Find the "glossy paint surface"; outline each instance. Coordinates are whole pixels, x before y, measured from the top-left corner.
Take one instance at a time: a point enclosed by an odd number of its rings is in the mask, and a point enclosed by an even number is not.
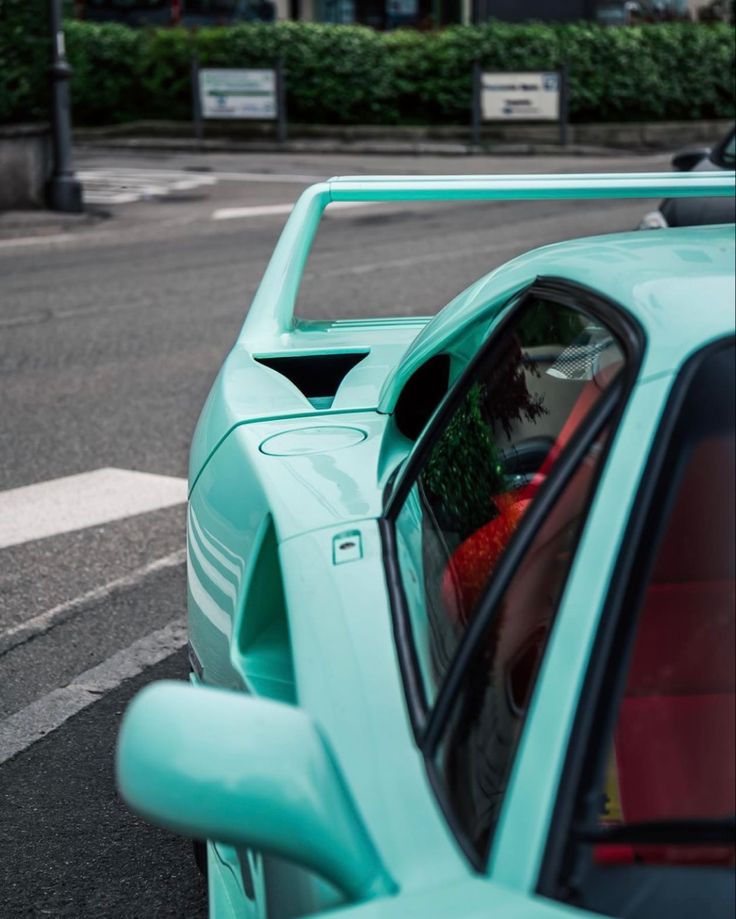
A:
[[[306,863],[346,892],[351,899],[362,900],[394,893],[395,885],[381,863],[344,786],[329,749],[311,719],[295,707],[173,682],[160,682],[141,693],[127,711],[117,753],[126,766],[119,771],[121,792],[134,808],[152,820],[185,835],[214,838],[225,843],[241,843],[245,826],[250,843],[260,851],[308,859]]]
[[[518,293],[539,277],[563,278],[590,288],[620,306],[641,324],[647,336],[646,374],[672,370],[690,353],[691,349],[729,331],[733,316],[725,305],[734,301],[734,236],[733,227],[696,227],[585,238],[542,247],[515,259],[476,282],[441,311],[418,336],[382,387],[379,410],[390,414],[407,379],[425,361],[482,314],[496,315]]]
[[[694,351],[734,330],[734,229],[699,228],[620,234],[561,243],[526,254],[475,282],[433,319],[294,322],[293,307],[306,257],[324,206],[338,200],[485,200],[733,195],[732,173],[617,176],[365,178],[330,180],[304,192],[287,223],[238,340],[220,372],[201,417],[191,450],[188,540],[189,638],[206,684],[300,706],[328,742],[356,817],[399,893],[342,908],[335,915],[377,917],[504,916],[553,917],[585,914],[533,897],[585,670],[639,481],[675,376]],[[469,324],[487,316],[489,335],[516,296],[540,276],[566,279],[590,288],[634,318],[643,333],[643,359],[590,512],[535,693],[485,876],[476,876],[460,850],[435,797],[411,733],[396,656],[378,525],[385,488],[415,445],[397,431],[392,414],[407,381],[430,357],[446,351]],[[354,353],[366,355],[339,383],[329,408],[320,408],[281,373],[257,359]],[[218,917],[265,915],[264,897],[248,901],[240,881],[237,819],[230,840],[209,846],[211,915]],[[289,881],[305,913],[335,907],[335,897],[315,875]],[[281,782],[293,779],[276,759],[274,740],[262,735],[259,768],[267,774],[269,754]],[[140,758],[137,777],[144,789],[148,773],[180,782],[152,759]],[[226,784],[233,790],[251,773],[246,766]],[[265,889],[260,863],[253,869],[257,890]]]

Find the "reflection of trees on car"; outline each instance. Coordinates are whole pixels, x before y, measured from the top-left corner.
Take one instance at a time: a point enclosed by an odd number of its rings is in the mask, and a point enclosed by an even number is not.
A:
[[[445,431],[432,450],[426,471],[424,483],[429,494],[439,522],[445,531],[457,533],[460,541],[485,524],[489,518],[491,497],[505,488],[505,478],[500,453],[494,441],[488,420],[483,416],[482,405],[485,400],[485,385],[478,383],[471,388]]]
[[[532,422],[545,413],[541,397],[529,393],[525,371],[527,367],[518,338],[514,337],[508,352],[491,371],[487,382],[474,384],[431,452],[425,475],[425,485],[432,497],[436,515],[443,528],[456,533],[462,541],[497,515],[498,509],[494,507],[493,498],[507,491],[507,475],[502,454],[496,440],[496,431],[501,428],[508,439],[511,435],[513,423],[523,419]],[[489,405],[488,390],[494,393]]]

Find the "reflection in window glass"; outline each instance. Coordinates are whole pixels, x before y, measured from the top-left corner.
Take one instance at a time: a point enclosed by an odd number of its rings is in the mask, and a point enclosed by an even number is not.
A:
[[[442,746],[438,763],[454,812],[468,839],[481,858],[485,858],[492,830],[496,822],[509,776],[514,754],[550,631],[568,573],[583,520],[583,515],[604,443],[603,438],[588,452],[540,528],[514,575],[496,610],[466,676],[448,734]]]
[[[396,521],[397,550],[418,659],[431,702],[464,633],[475,614],[479,600],[518,525],[568,443],[623,366],[622,349],[608,330],[585,313],[537,298],[518,310],[515,320],[501,332],[488,360],[480,367],[429,453]]]

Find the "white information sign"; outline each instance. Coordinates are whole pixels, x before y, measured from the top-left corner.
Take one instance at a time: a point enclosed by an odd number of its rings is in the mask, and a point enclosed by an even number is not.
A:
[[[199,88],[202,118],[215,119],[255,119],[272,120],[277,118],[277,97],[276,74],[275,70],[257,69],[200,69],[199,74]]]
[[[558,121],[560,117],[561,77],[558,72],[483,72],[481,80],[481,109],[483,121],[505,121],[510,120],[523,121]]]

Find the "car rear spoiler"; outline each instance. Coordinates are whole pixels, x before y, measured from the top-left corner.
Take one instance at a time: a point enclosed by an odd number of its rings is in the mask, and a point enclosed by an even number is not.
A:
[[[240,342],[269,341],[294,329],[294,309],[304,267],[323,211],[330,203],[503,200],[580,200],[727,196],[736,193],[736,180],[733,172],[702,172],[694,173],[567,174],[553,175],[478,176],[365,176],[333,178],[307,188],[297,201],[285,225],[252,303],[240,335]]]

